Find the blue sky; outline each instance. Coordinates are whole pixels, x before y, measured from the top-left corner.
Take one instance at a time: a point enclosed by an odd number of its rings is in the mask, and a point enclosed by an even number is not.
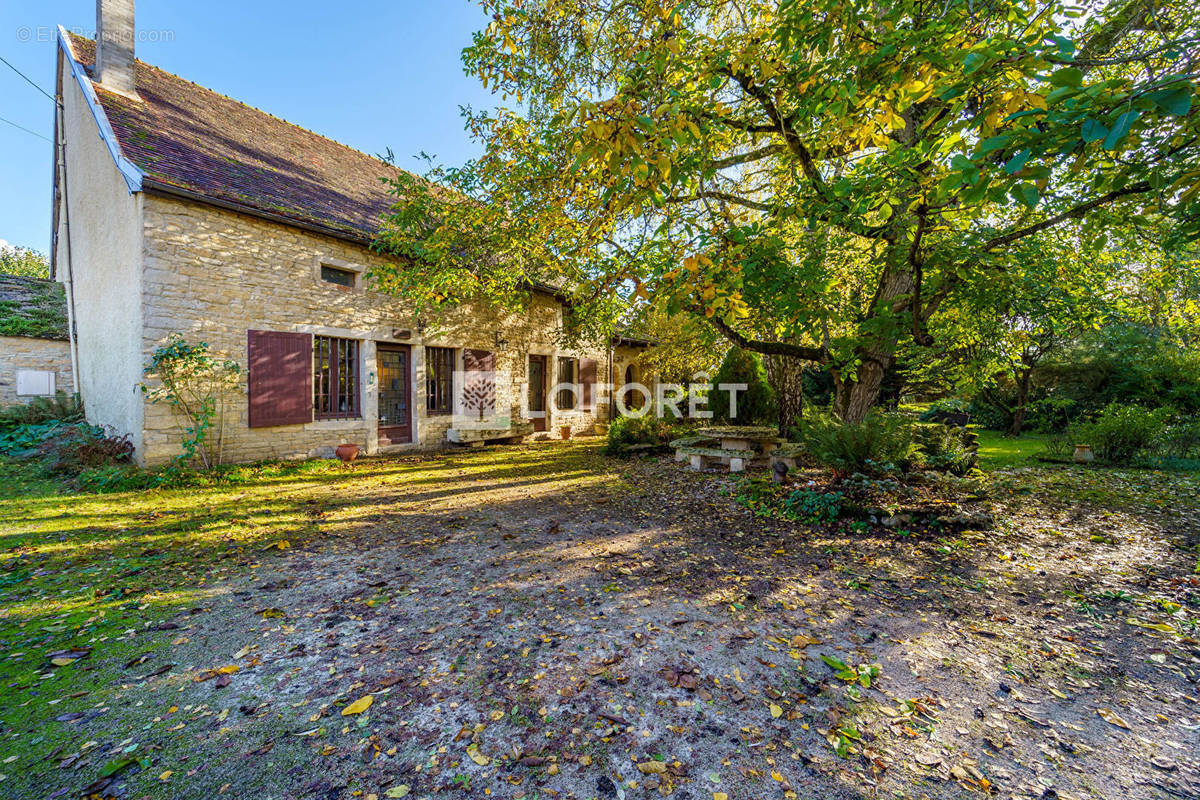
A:
[[[424,150],[449,163],[461,163],[477,152],[462,128],[459,105],[488,106],[496,101],[472,78],[463,74],[459,52],[487,19],[471,0],[395,0],[388,2],[289,0],[207,0],[197,3],[162,0],[138,0],[137,25],[143,39],[137,45],[139,59],[370,154],[392,149],[400,166],[420,169],[412,157]],[[50,236],[52,144],[0,121],[0,240],[47,252]],[[54,79],[54,29],[57,24],[92,35],[95,24],[95,0],[4,0],[0,5],[0,55],[53,94]],[[0,116],[51,139],[54,104],[0,63]]]

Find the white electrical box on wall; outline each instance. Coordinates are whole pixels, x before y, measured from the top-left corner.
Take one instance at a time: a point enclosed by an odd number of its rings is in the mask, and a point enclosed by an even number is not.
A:
[[[18,396],[54,396],[56,388],[56,376],[54,371],[48,370],[18,369],[16,373],[16,392]]]

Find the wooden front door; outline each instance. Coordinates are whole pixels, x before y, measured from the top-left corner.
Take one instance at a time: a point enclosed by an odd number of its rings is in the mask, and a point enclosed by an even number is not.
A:
[[[548,423],[546,381],[547,373],[547,356],[530,355],[528,372],[529,382],[529,391],[528,404],[530,416],[534,426],[534,431],[548,431]]]
[[[408,345],[378,344],[377,349],[377,370],[379,379],[378,426],[379,446],[412,442],[412,411],[411,350]]]

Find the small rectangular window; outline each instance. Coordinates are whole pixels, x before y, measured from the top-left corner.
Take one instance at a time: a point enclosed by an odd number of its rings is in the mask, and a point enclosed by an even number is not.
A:
[[[347,288],[355,288],[357,277],[357,273],[353,271],[324,265],[320,267],[320,274],[323,281]]]
[[[453,348],[425,347],[426,363],[426,390],[427,412],[431,415],[451,414],[453,410],[453,375],[455,363],[455,352]]]
[[[345,419],[358,418],[360,414],[359,387],[359,342],[355,340],[323,336],[313,336],[313,392],[314,414],[317,419]]]
[[[558,392],[556,404],[559,410],[572,410],[576,408],[577,400],[575,389],[577,370],[577,360],[573,358],[561,357],[558,360],[558,368],[557,383],[564,385],[569,385],[573,388],[560,388]]]

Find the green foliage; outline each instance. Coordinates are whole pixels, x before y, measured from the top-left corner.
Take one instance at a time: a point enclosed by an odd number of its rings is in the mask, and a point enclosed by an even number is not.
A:
[[[0,455],[33,462],[47,475],[73,476],[86,469],[130,462],[134,448],[127,437],[110,437],[103,428],[80,422],[67,422],[57,419],[5,427],[0,432]]]
[[[1103,1],[1083,14],[1056,0],[945,3],[933,14],[925,4],[829,1],[735,4],[683,0],[668,5],[597,0],[486,0],[487,24],[463,53],[465,66],[508,107],[467,110],[467,127],[482,145],[480,158],[460,167],[434,167],[423,177],[400,175],[391,183],[397,201],[376,246],[393,258],[376,270],[384,289],[415,298],[510,297],[532,282],[551,280],[572,290],[583,316],[611,314],[616,287],[667,315],[693,314],[748,350],[778,345],[837,374],[835,410],[856,422],[879,397],[881,380],[905,345],[975,346],[967,326],[941,325],[940,316],[980,309],[991,318],[1003,313],[1013,295],[990,288],[1030,273],[1036,286],[1073,286],[1087,273],[1116,269],[1097,257],[1116,232],[1163,232],[1162,240],[1176,243],[1200,234],[1197,84],[1192,55],[1199,20],[1186,4],[1156,6],[1154,26],[1129,18],[1146,12],[1140,5]],[[1044,270],[1025,244],[1058,232],[1075,256]]]
[[[68,423],[82,421],[84,417],[83,407],[77,395],[68,395],[60,390],[53,398],[43,397],[35,398],[28,403],[15,405],[0,410],[0,432],[19,426],[40,424],[53,421]]]
[[[1091,444],[1096,455],[1100,460],[1113,464],[1131,464],[1138,456],[1149,454],[1163,433],[1166,421],[1170,413],[1168,409],[1151,410],[1141,406],[1112,403],[1092,421],[1076,425],[1071,429],[1070,436],[1075,444]]]
[[[68,323],[64,288],[61,284],[47,280],[23,280],[5,279],[0,275],[0,336],[20,336],[64,340],[68,339]]]
[[[2,246],[0,250],[0,274],[47,279],[49,278],[49,263],[45,256],[39,252],[30,248],[7,246]]]
[[[142,390],[151,403],[162,403],[169,406],[182,432],[182,451],[176,460],[181,466],[198,459],[205,469],[221,463],[227,396],[240,380],[241,368],[237,361],[220,359],[213,356],[207,343],[190,344],[177,332],[166,343],[155,350],[144,373],[150,381],[142,384]]]
[[[963,476],[970,472],[978,464],[978,453],[974,434],[964,428],[935,424],[920,424],[913,427],[913,439],[919,450],[919,461],[921,466],[927,469],[949,472],[957,476]]]
[[[833,471],[836,477],[845,478],[856,473],[878,476],[884,476],[907,470],[919,451],[913,436],[912,423],[902,416],[873,411],[860,423],[843,422],[826,413],[811,413],[806,415],[801,431],[801,442],[817,462]]]
[[[1167,427],[1162,437],[1162,451],[1167,457],[1183,459],[1190,458],[1200,458],[1200,418],[1192,417],[1186,417],[1174,422]]]
[[[821,492],[808,489],[798,489],[789,494],[783,504],[784,515],[794,519],[812,524],[830,523],[836,520],[842,511],[844,495],[840,492]]]
[[[712,388],[709,393],[709,409],[713,414],[713,421],[743,425],[758,424],[774,424],[776,420],[776,399],[761,358],[756,354],[736,347],[729,349],[714,377]],[[736,392],[736,415],[730,403],[730,392],[719,389],[722,384],[746,385],[747,389]]]
[[[643,449],[656,449],[665,447],[673,439],[686,435],[689,429],[686,425],[648,415],[640,417],[619,417],[609,424],[605,451],[608,455],[627,456],[638,446],[647,446]]]

